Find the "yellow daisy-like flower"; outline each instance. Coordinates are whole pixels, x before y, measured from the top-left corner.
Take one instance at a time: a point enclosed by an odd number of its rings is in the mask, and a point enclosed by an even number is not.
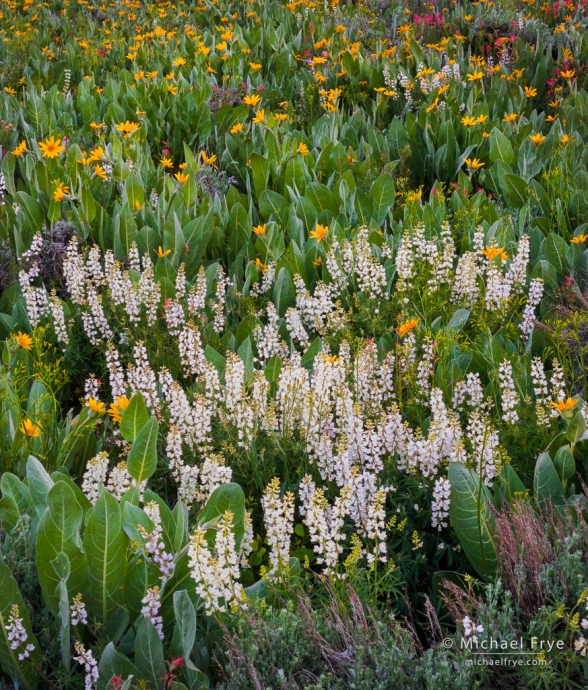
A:
[[[126,395],[124,396],[117,396],[116,402],[111,403],[110,407],[107,412],[107,413],[112,419],[115,423],[120,423],[122,418],[122,414],[128,406],[130,402]]]
[[[329,231],[328,226],[324,226],[318,223],[317,222],[315,230],[310,233],[310,238],[315,239],[320,242],[326,237]]]
[[[104,402],[99,401],[92,397],[91,397],[85,402],[91,411],[100,414],[104,413],[105,409],[104,410],[105,406]]]
[[[258,105],[261,99],[260,95],[254,94],[252,95],[248,95],[243,98],[243,102],[244,104],[249,106],[254,107]]]
[[[262,224],[259,225],[252,228],[252,229],[255,234],[259,236],[264,236],[266,231],[267,226],[266,224],[260,225]]]
[[[23,422],[19,428],[20,431],[30,437],[34,438],[39,437],[42,433],[41,423],[34,423],[31,419],[27,418]]]
[[[11,152],[12,155],[16,157],[20,157],[27,149],[26,141],[22,140],[18,146],[13,150]]]
[[[33,348],[33,341],[31,337],[27,334],[19,331],[15,336],[16,343],[21,347],[29,351]]]
[[[540,133],[536,133],[531,135],[529,137],[534,144],[537,145],[541,144],[546,140],[546,136],[545,136]]]
[[[152,250],[157,254],[158,257],[162,258],[167,256],[171,254],[173,250],[169,249],[164,251],[162,247],[160,246],[155,250],[156,249]]]
[[[549,403],[560,412],[569,412],[580,402],[580,398],[571,399],[573,398],[568,397],[567,400],[559,400],[556,402]]]
[[[581,234],[572,238],[571,238],[570,242],[576,244],[585,243],[588,239],[588,234]]]
[[[486,248],[481,251],[490,261],[498,257],[504,260],[508,260],[508,255],[505,251],[503,247],[497,247],[493,245],[492,246],[486,245]]]
[[[64,182],[60,182],[57,187],[54,191],[53,195],[53,199],[56,203],[61,201],[70,194],[70,190],[68,186],[66,186]]]
[[[181,173],[183,172],[179,172],[174,175],[174,176],[176,180],[177,180],[179,184],[184,184],[188,181],[189,177],[189,174]]]
[[[39,149],[42,151],[43,157],[52,159],[58,157],[60,153],[64,151],[65,147],[61,145],[61,139],[55,139],[53,135],[51,138],[47,139],[43,142],[39,142],[38,145]]]
[[[418,325],[419,319],[412,318],[407,320],[400,325],[397,329],[400,338],[406,335]]]
[[[234,125],[233,125],[230,130],[230,134],[236,134],[242,131],[243,127],[243,123],[238,123]]]
[[[309,154],[309,150],[307,145],[303,143],[300,143],[297,150],[298,153],[303,155],[307,155]]]

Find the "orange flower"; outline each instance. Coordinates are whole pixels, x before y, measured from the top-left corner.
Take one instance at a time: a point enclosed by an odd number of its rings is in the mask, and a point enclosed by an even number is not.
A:
[[[105,405],[103,402],[99,401],[92,397],[91,397],[85,402],[91,411],[96,413],[101,414],[105,411],[104,409]]]
[[[172,253],[172,250],[170,249],[164,251],[162,247],[160,245],[157,250],[153,250],[157,255],[158,257],[162,258],[167,256]]]
[[[217,167],[215,164],[217,157],[216,155],[208,156],[204,151],[200,151],[203,162],[216,168]]]
[[[264,236],[265,234],[267,225],[266,224],[260,225],[262,224],[259,225],[252,228],[252,229],[255,234],[259,236]]]
[[[183,172],[179,172],[174,175],[179,184],[184,184],[188,181],[189,177],[189,174],[181,173]]]
[[[539,133],[535,133],[537,134],[530,135],[530,137],[529,137],[535,145],[541,144],[542,143],[546,140],[546,136],[543,135]]]
[[[25,434],[30,437],[35,438],[40,436],[42,432],[40,423],[35,423],[27,417],[23,422],[19,428],[19,430]]]
[[[315,239],[320,242],[326,237],[329,231],[328,226],[324,226],[318,223],[317,222],[315,230],[310,233],[310,238]]]
[[[111,403],[110,407],[107,413],[112,419],[116,423],[120,423],[122,418],[122,413],[128,406],[130,402],[126,395],[124,396],[117,396],[116,403]]]
[[[303,143],[300,143],[297,150],[298,153],[303,155],[307,155],[309,154],[309,150],[307,145]]]
[[[551,402],[550,404],[560,412],[569,412],[580,402],[580,398],[571,399],[573,398],[568,397],[566,401],[562,400],[558,400],[557,402]]]
[[[508,256],[503,247],[497,247],[493,245],[492,246],[486,245],[486,248],[481,252],[490,260],[500,257],[503,260],[507,260]]]
[[[23,333],[19,331],[15,336],[16,343],[21,347],[29,351],[33,348],[33,341],[31,337],[27,334]]]
[[[588,235],[586,234],[580,234],[580,235],[574,237],[569,241],[574,244],[585,243],[587,239],[588,241]]]
[[[411,318],[407,320],[400,325],[397,329],[400,338],[406,335],[418,325],[420,319]]]

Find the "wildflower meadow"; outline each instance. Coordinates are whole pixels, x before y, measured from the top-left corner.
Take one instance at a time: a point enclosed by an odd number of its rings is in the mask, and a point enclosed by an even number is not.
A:
[[[586,0],[244,0],[94,2],[90,0],[5,0],[0,11],[0,690],[381,690],[568,689],[588,687],[588,126],[588,5]]]

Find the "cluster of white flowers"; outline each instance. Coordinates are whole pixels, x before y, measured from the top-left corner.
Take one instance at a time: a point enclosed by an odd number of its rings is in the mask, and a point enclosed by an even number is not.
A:
[[[163,625],[163,617],[158,613],[161,606],[160,593],[160,589],[157,585],[148,589],[146,594],[142,601],[143,607],[141,610],[141,614],[150,620],[162,641],[164,640]]]
[[[267,542],[270,548],[270,560],[273,572],[288,566],[290,550],[290,542],[293,529],[294,511],[294,494],[287,491],[281,499],[279,478],[274,478],[266,488],[261,502],[264,513],[264,521],[267,537]]]
[[[151,520],[154,526],[152,533],[147,533],[145,529],[139,525],[137,529],[146,541],[145,546],[153,561],[158,567],[160,571],[160,579],[163,584],[170,578],[174,570],[175,566],[173,555],[167,552],[163,536],[163,532],[159,506],[156,502],[152,501],[144,505],[144,511]]]
[[[211,615],[215,612],[225,612],[227,607],[238,606],[244,606],[245,594],[242,586],[238,579],[240,575],[239,568],[239,556],[236,550],[233,528],[233,515],[231,511],[226,511],[219,522],[218,528],[215,536],[215,557],[209,547],[204,530],[195,530],[191,538],[188,553],[190,559],[189,564],[191,575],[196,584],[196,591],[203,601],[207,615]]]
[[[73,602],[70,607],[71,613],[71,625],[75,626],[79,624],[84,625],[88,625],[87,613],[84,602],[82,600],[82,595],[83,594],[79,593],[73,597]]]
[[[448,525],[446,519],[449,515],[450,495],[451,485],[447,478],[439,477],[435,482],[431,506],[432,510],[432,519],[431,523],[433,528],[436,528],[440,531]]]
[[[519,397],[514,385],[512,364],[506,359],[500,365],[498,371],[498,377],[501,389],[501,396],[502,416],[503,420],[511,424],[515,424],[519,419],[517,408],[519,404]]]
[[[7,639],[10,644],[10,650],[18,650],[18,659],[21,661],[29,657],[36,647],[31,643],[27,644],[28,634],[23,625],[23,618],[20,617],[19,606],[15,604],[11,607],[11,611],[8,620],[8,624],[5,628],[7,632]]]
[[[77,656],[72,657],[84,667],[85,674],[85,690],[95,690],[99,679],[98,663],[94,658],[91,650],[86,650],[80,641],[76,641],[74,645]]]

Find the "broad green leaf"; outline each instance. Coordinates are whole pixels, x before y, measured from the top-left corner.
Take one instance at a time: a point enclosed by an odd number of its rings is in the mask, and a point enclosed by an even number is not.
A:
[[[45,512],[47,496],[54,484],[53,481],[43,466],[34,456],[29,456],[27,463],[27,476],[32,503],[38,515],[40,516]]]
[[[105,648],[100,658],[99,665],[99,673],[98,690],[106,690],[110,685],[111,680],[115,676],[121,676],[123,679],[133,675],[133,679],[140,679],[139,671],[131,661],[117,652],[112,641]]]
[[[59,597],[56,592],[60,580],[52,563],[58,559],[59,554],[65,554],[70,564],[70,573],[67,585],[72,591],[74,595],[84,590],[88,568],[79,533],[83,519],[83,512],[72,489],[64,482],[58,482],[52,487],[47,496],[47,506],[39,522],[36,540],[36,556],[38,577],[43,597],[48,609],[57,617],[59,610]]]
[[[490,158],[493,163],[500,160],[510,165],[514,164],[516,161],[515,153],[509,140],[496,126],[491,132],[489,141],[490,147]]]
[[[520,177],[516,175],[507,173],[504,177],[504,189],[509,203],[517,208],[521,208],[527,204],[530,198],[530,190],[526,182]]]
[[[286,268],[282,267],[279,271],[274,283],[272,294],[272,300],[279,316],[284,316],[287,309],[295,304],[295,291],[293,282]]]
[[[174,592],[173,600],[176,628],[174,633],[176,652],[180,657],[181,655],[187,665],[191,666],[190,658],[196,637],[196,629],[197,625],[196,614],[193,603],[185,590]]]
[[[61,645],[62,662],[65,668],[69,670],[71,657],[70,644],[70,618],[71,614],[68,595],[67,582],[71,571],[71,567],[67,555],[61,551],[53,562],[52,560],[52,565],[59,580],[55,593],[58,600],[58,613],[57,618],[58,622]]]
[[[121,587],[124,577],[128,539],[122,529],[121,512],[117,500],[109,493],[104,491],[94,507],[88,520],[83,542],[88,562],[89,576],[89,597],[86,603],[89,612],[104,624],[119,605],[124,603]]]
[[[217,488],[211,495],[198,518],[197,524],[197,528],[201,530],[216,530],[219,521],[228,509],[233,513],[233,522],[236,545],[238,550],[244,533],[245,521],[245,497],[242,489],[238,484],[232,483],[227,483]],[[214,534],[206,536],[214,541]]]
[[[139,484],[152,476],[155,471],[157,464],[157,444],[158,426],[156,418],[152,417],[145,424],[137,435],[127,459],[127,469],[132,478]]]
[[[166,670],[162,642],[154,626],[148,618],[144,618],[141,623],[138,629],[135,641],[135,664],[140,675],[140,677],[153,683],[156,688],[162,689],[165,684],[165,672]]]
[[[494,574],[496,567],[496,552],[490,530],[491,514],[488,505],[488,500],[485,488],[480,482],[479,477],[463,464],[456,462],[449,463],[448,478],[451,484],[451,491],[450,514],[451,523],[470,562],[480,575],[486,580]]]
[[[572,444],[576,444],[580,440],[581,440],[586,430],[586,423],[583,414],[578,410],[570,421],[566,431],[566,439]]]
[[[565,445],[558,449],[553,461],[553,464],[558,475],[561,480],[565,480],[573,478],[576,473],[576,467],[574,458],[571,449],[569,445]]]
[[[370,194],[374,202],[374,218],[379,225],[382,225],[387,215],[388,209],[392,207],[395,201],[395,187],[393,179],[390,174],[382,174],[373,184],[370,190]]]
[[[534,477],[534,493],[539,505],[543,506],[549,501],[555,505],[562,505],[565,501],[564,490],[554,465],[548,453],[542,453],[538,458],[536,463]]]
[[[122,436],[125,440],[133,442],[141,430],[149,419],[149,414],[142,395],[139,391],[132,396],[128,406],[123,413],[120,425],[120,431]]]

